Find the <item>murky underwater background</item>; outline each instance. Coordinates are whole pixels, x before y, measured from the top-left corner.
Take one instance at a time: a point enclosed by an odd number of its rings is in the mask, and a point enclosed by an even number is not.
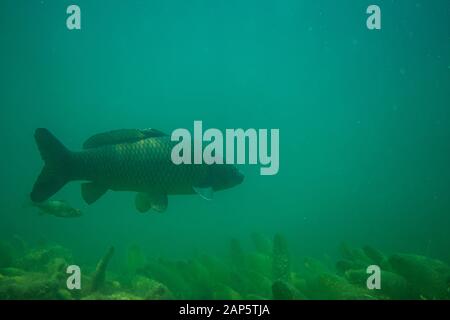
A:
[[[423,1],[378,1],[382,11],[382,31],[368,31],[365,11],[370,1],[233,0],[161,1],[73,1],[81,7],[82,31],[68,31],[65,24],[68,1],[7,0],[0,3],[1,160],[0,227],[0,298],[308,298],[312,299],[371,298],[449,299],[450,227],[450,59],[450,3],[445,0]],[[277,176],[259,176],[259,166],[240,166],[246,177],[242,185],[216,194],[214,201],[206,201],[197,196],[171,196],[167,213],[139,214],[134,207],[134,193],[109,192],[90,207],[83,202],[78,181],[65,186],[53,199],[65,199],[85,213],[81,218],[67,219],[39,215],[28,203],[28,195],[43,164],[33,138],[35,128],[49,128],[70,150],[79,150],[86,139],[96,133],[123,128],[156,128],[169,133],[178,127],[192,130],[193,120],[202,120],[206,128],[280,128],[280,170]],[[361,273],[368,264],[380,264],[387,276],[385,292],[365,290],[366,273]],[[86,291],[71,293],[65,289],[65,264],[79,264],[85,277]],[[106,273],[106,282],[93,291],[96,264],[112,245],[115,249]]]

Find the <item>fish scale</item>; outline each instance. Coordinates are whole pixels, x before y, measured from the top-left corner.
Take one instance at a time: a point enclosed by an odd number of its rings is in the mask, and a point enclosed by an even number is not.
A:
[[[151,138],[136,142],[104,146],[73,153],[74,170],[73,174],[74,180],[97,181],[109,185],[112,190],[125,190],[142,191],[145,187],[149,192],[155,189],[163,190],[167,193],[194,193],[191,186],[200,182],[207,172],[207,165],[176,165],[171,162],[170,155],[174,143],[167,137]]]
[[[54,194],[68,182],[77,180],[86,182],[82,184],[82,194],[85,201],[90,204],[98,200],[107,190],[122,191],[134,191],[140,194],[136,199],[136,206],[141,213],[153,207],[156,211],[164,211],[167,206],[167,195],[188,194],[198,193],[206,199],[211,199],[213,191],[221,190],[233,187],[243,181],[243,176],[234,166],[226,164],[185,164],[175,165],[171,159],[171,152],[175,144],[168,135],[153,129],[138,130],[132,129],[123,129],[97,134],[88,139],[83,145],[84,149],[78,152],[68,151],[47,129],[36,129],[35,138],[45,165],[32,190],[31,199],[36,202],[41,202],[46,200]]]

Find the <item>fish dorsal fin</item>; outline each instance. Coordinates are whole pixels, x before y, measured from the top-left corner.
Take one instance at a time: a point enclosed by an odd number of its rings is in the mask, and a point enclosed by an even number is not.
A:
[[[154,129],[120,129],[97,134],[90,137],[84,142],[83,147],[85,149],[95,148],[107,145],[112,145],[121,143],[134,142],[142,140],[148,138],[152,138],[156,137],[167,136],[166,134],[158,130]]]
[[[140,129],[139,131],[143,133],[147,139],[148,138],[159,137],[167,136],[169,135],[159,130],[151,128],[146,128],[148,129]]]

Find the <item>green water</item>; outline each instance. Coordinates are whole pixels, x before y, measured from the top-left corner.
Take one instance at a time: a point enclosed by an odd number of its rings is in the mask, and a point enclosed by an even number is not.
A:
[[[377,1],[382,11],[382,30],[370,32],[366,27],[366,9],[371,1],[235,0],[68,1],[4,0],[0,3],[1,164],[0,237],[5,243],[18,236],[31,247],[61,245],[73,254],[72,263],[92,269],[110,245],[116,249],[110,265],[110,277],[120,277],[126,267],[129,248],[136,244],[149,261],[162,257],[171,261],[186,261],[201,253],[228,262],[230,239],[238,239],[246,251],[252,252],[251,234],[256,232],[270,239],[281,233],[288,243],[292,270],[301,276],[305,257],[314,257],[333,267],[341,257],[338,247],[344,241],[355,247],[370,245],[389,255],[402,252],[426,256],[450,264],[450,109],[450,3],[446,0],[422,1]],[[156,128],[169,133],[177,127],[192,130],[193,120],[202,120],[206,128],[280,128],[280,172],[274,176],[260,176],[258,166],[239,166],[246,178],[242,185],[216,194],[212,202],[197,196],[170,196],[167,212],[139,214],[134,207],[134,194],[130,192],[109,192],[89,207],[82,200],[78,181],[68,184],[52,198],[66,200],[85,213],[81,218],[67,219],[38,215],[37,210],[27,205],[29,193],[43,165],[33,137],[35,128],[47,128],[71,150],[80,150],[83,142],[93,134],[120,128]],[[66,8],[73,2],[81,7],[82,30],[66,29]],[[206,297],[200,293],[189,297]]]

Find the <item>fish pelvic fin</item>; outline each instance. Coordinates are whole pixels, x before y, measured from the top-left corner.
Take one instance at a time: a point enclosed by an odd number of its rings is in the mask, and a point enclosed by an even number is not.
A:
[[[168,204],[168,198],[166,194],[158,193],[145,193],[141,192],[136,194],[135,203],[136,208],[140,213],[144,213],[151,209],[157,212],[162,212],[166,211]]]
[[[48,199],[63,187],[70,179],[69,173],[71,153],[51,132],[43,128],[36,129],[34,137],[42,158],[45,162],[44,166],[33,187],[30,197],[33,202],[42,202]]]
[[[202,197],[203,199],[208,200],[213,200],[213,198],[214,192],[212,187],[193,187],[194,191]]]

